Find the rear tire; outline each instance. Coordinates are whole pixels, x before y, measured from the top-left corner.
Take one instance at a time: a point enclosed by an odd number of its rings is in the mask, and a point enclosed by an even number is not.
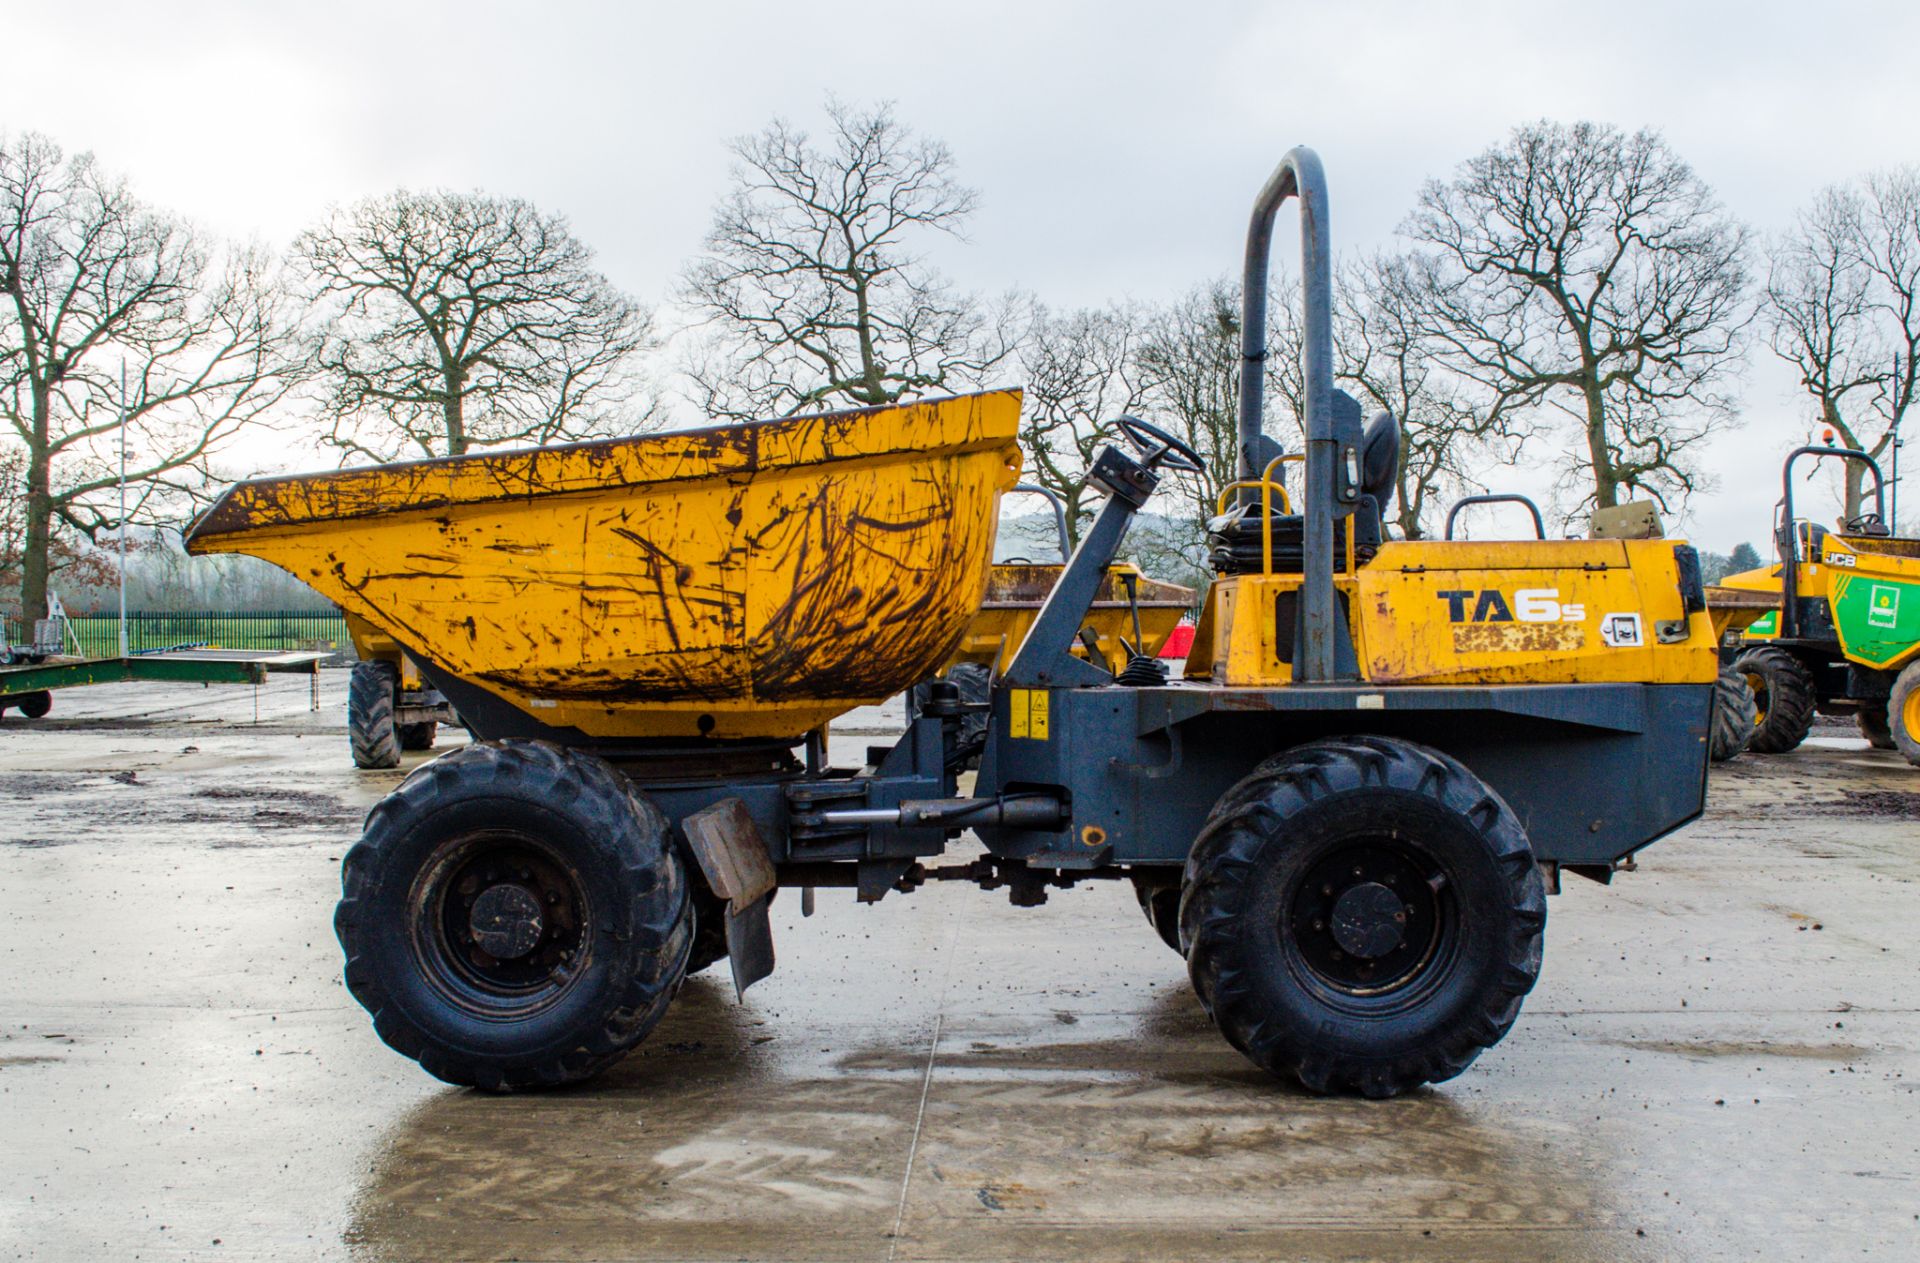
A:
[[[1896,678],[1888,702],[1887,715],[1889,732],[1894,746],[1911,765],[1920,766],[1920,659],[1902,669]]]
[[[368,769],[386,769],[400,766],[401,744],[393,717],[399,672],[393,663],[377,660],[356,662],[349,677],[348,724],[351,753],[356,766]]]
[[[49,714],[52,707],[52,691],[38,691],[21,695],[12,702],[19,709],[23,716],[29,719],[39,719]]]
[[[437,735],[437,721],[424,721],[419,723],[396,725],[396,732],[399,746],[402,751],[421,751],[433,748]]]
[[[1163,942],[1177,954],[1184,955],[1179,936],[1179,910],[1181,891],[1178,887],[1152,887],[1136,882],[1135,888],[1138,902],[1147,920]]]
[[[1871,748],[1889,750],[1897,748],[1891,730],[1887,699],[1861,701],[1855,715],[1857,728],[1861,737],[1868,742]]]
[[[347,855],[335,927],[346,956],[345,981],[385,1042],[445,1082],[496,1091],[559,1085],[588,1078],[620,1058],[655,1026],[678,987],[693,934],[686,880],[661,813],[605,762],[543,742],[483,742],[458,749],[420,768],[369,813],[365,834]]]
[[[989,666],[973,663],[959,663],[951,666],[941,678],[955,685],[961,702],[983,704],[990,700],[992,672]],[[988,715],[982,711],[966,713],[960,717],[958,736],[963,747],[982,742],[988,723]],[[929,697],[933,678],[914,685],[909,695],[913,714],[921,713]],[[965,760],[962,770],[979,767],[979,754],[976,750]]]
[[[685,972],[688,977],[699,973],[728,957],[724,919],[726,903],[695,884],[696,888],[691,899],[693,923],[692,944]]]
[[[1715,685],[1713,709],[1709,740],[1709,755],[1712,762],[1724,762],[1733,758],[1746,749],[1755,728],[1757,709],[1753,693],[1744,676],[1730,669],[1721,669]]]
[[[1523,829],[1502,799],[1456,760],[1438,751],[1398,739],[1355,737],[1310,742],[1268,762],[1227,794],[1210,818],[1188,859],[1179,919],[1195,990],[1226,1038],[1258,1066],[1319,1092],[1357,1092],[1380,1098],[1455,1076],[1508,1031],[1539,972],[1546,911],[1544,886]]]
[[[697,874],[690,883],[690,899],[693,921],[692,945],[685,972],[688,977],[701,972],[729,957],[725,928],[725,920],[728,904],[707,889],[702,878]],[[778,888],[767,894],[768,908],[778,899]],[[694,866],[690,864],[686,868],[692,871]]]
[[[1747,748],[1757,753],[1774,754],[1789,752],[1805,741],[1814,720],[1817,695],[1812,676],[1802,662],[1785,649],[1769,646],[1746,650],[1735,659],[1732,669],[1743,675],[1753,692],[1756,708],[1756,721]]]

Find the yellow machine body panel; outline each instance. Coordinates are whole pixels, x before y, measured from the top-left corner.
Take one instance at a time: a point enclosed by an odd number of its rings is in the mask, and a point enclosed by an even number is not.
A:
[[[985,599],[969,624],[953,662],[991,666],[997,674],[1009,664],[1063,570],[1065,565],[1018,563],[992,566]],[[1192,606],[1195,594],[1192,589],[1146,578],[1134,565],[1122,563],[1110,566],[1084,624],[1095,632],[1101,659],[1116,674],[1126,666],[1129,654],[1120,641],[1133,639],[1132,609],[1121,576],[1133,575],[1144,653],[1157,653]],[[1072,652],[1084,658],[1085,648],[1076,643]]]
[[[1708,683],[1717,677],[1716,638],[1707,614],[1686,612],[1673,540],[1553,540],[1486,542],[1422,541],[1384,543],[1369,563],[1335,578],[1362,679],[1383,684]],[[1211,588],[1186,675],[1237,687],[1289,683],[1299,573],[1226,575]]]
[[[242,552],[275,562],[332,599],[369,634],[492,694],[548,726],[577,728],[593,737],[793,738],[856,706],[881,701],[938,669],[952,657],[985,595],[1000,495],[1017,481],[1019,391],[1001,391],[903,405],[682,432],[245,482],[232,487],[188,532],[189,552]]]
[[[352,614],[343,614],[344,620],[358,658],[364,661],[378,660],[391,662],[398,668],[400,689],[408,691],[417,691],[425,687],[418,666],[394,639],[362,618]]]
[[[1724,576],[1719,583],[1707,588],[1707,599],[1716,637],[1723,637],[1730,632],[1739,632],[1744,640],[1768,640],[1776,634],[1782,589],[1779,566],[1764,566]],[[1816,576],[1806,576],[1811,583]]]

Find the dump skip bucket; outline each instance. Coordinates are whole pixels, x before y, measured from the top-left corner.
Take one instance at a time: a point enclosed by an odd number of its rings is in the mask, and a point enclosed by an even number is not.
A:
[[[1019,391],[1000,391],[879,408],[640,437],[239,482],[188,530],[190,553],[243,552],[278,564],[397,642],[426,669],[480,735],[526,733],[529,721],[563,739],[792,738],[856,706],[881,701],[933,673],[949,659],[985,593],[1000,495],[1017,480]]]

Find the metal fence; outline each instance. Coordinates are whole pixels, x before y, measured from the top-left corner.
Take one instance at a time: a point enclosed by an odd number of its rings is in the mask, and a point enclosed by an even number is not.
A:
[[[248,612],[226,611],[129,611],[127,618],[128,651],[138,653],[190,646],[282,651],[347,647],[350,641],[342,614],[337,610]],[[88,657],[110,657],[119,654],[119,622],[117,614],[69,616],[69,652],[77,639],[79,653]],[[31,641],[31,627],[14,618],[4,620],[7,643],[19,644]]]

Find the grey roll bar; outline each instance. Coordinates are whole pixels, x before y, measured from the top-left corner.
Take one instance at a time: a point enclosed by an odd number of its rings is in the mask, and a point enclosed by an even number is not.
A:
[[[1336,679],[1333,575],[1333,534],[1336,446],[1333,424],[1333,357],[1331,315],[1331,262],[1326,184],[1321,161],[1312,149],[1300,145],[1289,151],[1259,193],[1252,214],[1246,246],[1242,311],[1239,478],[1257,480],[1263,472],[1253,466],[1255,446],[1262,431],[1267,330],[1267,295],[1274,219],[1281,205],[1292,197],[1300,202],[1302,266],[1305,475],[1303,485],[1303,575],[1301,601],[1303,639],[1293,663],[1293,678],[1300,682],[1324,682]]]
[[[1072,550],[1069,545],[1069,535],[1064,504],[1058,495],[1049,489],[1034,484],[1022,482],[1009,489],[1014,493],[1028,493],[1038,495],[1048,500],[1052,507],[1055,518],[1058,543],[1062,564],[1069,560]]]
[[[1778,634],[1781,639],[1796,639],[1800,633],[1797,604],[1798,594],[1798,576],[1793,528],[1794,523],[1792,473],[1796,460],[1805,454],[1818,458],[1832,456],[1863,463],[1873,473],[1876,514],[1885,522],[1884,476],[1875,459],[1864,451],[1830,446],[1807,445],[1795,448],[1787,457],[1782,468],[1783,516],[1775,536],[1775,547],[1781,563],[1783,592]]]
[[[1499,503],[1517,503],[1527,507],[1536,530],[1536,539],[1546,540],[1543,518],[1536,504],[1527,496],[1515,493],[1493,493],[1464,497],[1451,506],[1445,521],[1444,540],[1453,541],[1456,521],[1461,511],[1471,506]]]

